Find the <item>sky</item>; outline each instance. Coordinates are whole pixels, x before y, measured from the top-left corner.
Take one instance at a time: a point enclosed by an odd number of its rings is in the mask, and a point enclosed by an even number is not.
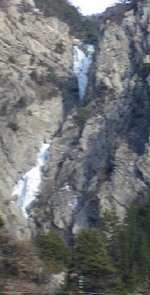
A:
[[[85,14],[83,15],[88,15],[102,12],[109,6],[113,5],[116,1],[114,0],[71,0],[70,2],[75,6],[81,7],[80,8],[81,13]]]

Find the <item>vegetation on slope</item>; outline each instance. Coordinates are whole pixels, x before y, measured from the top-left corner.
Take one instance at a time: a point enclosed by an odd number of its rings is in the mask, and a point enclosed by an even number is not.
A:
[[[32,242],[21,241],[14,237],[10,235],[4,227],[1,221],[0,228],[0,292],[2,292],[6,295],[9,290],[15,294],[15,292],[22,292],[18,294],[24,294],[30,292],[34,294],[34,292],[37,294],[42,292],[47,291],[47,283],[48,285],[51,277],[51,274],[56,273],[61,270],[57,266],[50,262],[47,267],[39,257],[38,251]]]
[[[74,269],[80,273],[83,277],[83,287],[84,291],[89,292],[112,292],[112,289],[117,294],[120,288],[121,284],[115,268],[112,263],[111,257],[109,255],[105,244],[105,240],[102,234],[95,229],[83,229],[75,239],[74,244],[73,257],[73,261]]]
[[[117,217],[114,212],[110,214],[106,214],[104,221],[104,230],[106,234],[106,240],[107,246],[109,253],[113,260],[113,264],[116,268],[124,285],[124,287],[127,292],[131,292],[135,290],[139,291],[144,290],[150,290],[150,225],[150,200],[145,204],[139,204],[136,202],[132,203],[127,210],[126,220],[125,220],[124,224],[119,225]]]
[[[120,225],[115,212],[107,212],[103,220],[103,226],[97,229],[90,229],[82,231],[75,237],[73,247],[69,248],[61,237],[54,232],[44,233],[37,237],[36,242],[38,251],[33,248],[30,243],[25,245],[9,235],[4,229],[4,223],[0,217],[0,291],[5,287],[7,279],[16,281],[17,280],[29,282],[35,282],[40,285],[47,277],[47,270],[55,272],[62,269],[63,267],[68,268],[68,273],[73,272],[77,275],[75,280],[68,279],[66,283],[66,290],[77,291],[79,288],[79,278],[82,278],[82,290],[86,292],[108,292],[112,291],[116,294],[130,293],[134,291],[144,292],[148,294],[150,287],[150,200],[145,204],[138,204],[134,202],[128,207],[125,223]],[[72,33],[88,42],[93,42],[96,37],[96,27],[92,26],[91,23],[83,18],[78,11],[65,0],[36,0],[37,5],[45,14],[45,16],[55,16],[69,24]],[[63,49],[59,43],[56,49],[61,52]],[[86,119],[81,112],[80,117],[82,122]],[[46,271],[40,259],[42,259],[47,266]],[[34,72],[32,78],[39,82]]]
[[[66,0],[35,0],[36,6],[43,12],[46,17],[56,17],[60,20],[68,24],[70,29],[71,34],[77,37],[82,39],[86,42],[95,42],[97,39],[98,26],[99,26],[98,22],[87,19],[81,15],[79,11],[72,5]]]
[[[52,231],[48,233],[42,233],[36,237],[36,246],[38,247],[38,251],[40,258],[44,261],[46,265],[51,266],[51,265],[55,265],[56,268],[60,269],[69,265],[71,258],[71,253],[69,248],[66,244],[63,238],[56,232]]]
[[[41,233],[35,240],[36,248],[30,243],[23,243],[8,234],[4,228],[3,222],[1,220],[0,233],[0,288],[5,290],[8,282],[12,285],[17,282],[16,288],[22,291],[23,282],[25,282],[26,288],[30,288],[28,284],[33,283],[39,288],[47,279],[51,273],[56,273],[63,270],[69,274],[66,280],[64,290],[69,292],[73,291],[77,292],[80,289],[85,292],[104,292],[108,293],[113,292],[116,294],[130,294],[134,292],[144,292],[149,295],[150,285],[150,200],[145,204],[138,204],[134,202],[129,206],[124,224],[120,224],[115,212],[106,212],[101,224],[100,228],[92,229],[84,229],[75,236],[72,247],[67,246],[63,238],[57,233],[52,231],[48,233]],[[73,273],[75,275],[73,279],[69,275]]]
[[[82,290],[86,292],[99,292],[119,294],[130,294],[134,292],[144,292],[144,294],[149,294],[150,288],[150,209],[150,201],[146,204],[138,204],[134,202],[130,205],[127,211],[126,219],[124,224],[120,224],[115,212],[107,212],[104,218],[103,218],[101,227],[96,229],[90,229],[81,231],[75,238],[72,254],[72,263],[70,266],[70,271],[78,274],[78,278],[82,277]],[[75,279],[76,280],[68,280],[66,289],[77,291],[79,287],[79,280]]]

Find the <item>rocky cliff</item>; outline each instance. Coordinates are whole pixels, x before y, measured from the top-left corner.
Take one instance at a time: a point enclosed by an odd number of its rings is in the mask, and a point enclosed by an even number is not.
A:
[[[107,11],[99,20],[98,40],[95,54],[89,75],[89,83],[86,96],[83,102],[79,102],[77,80],[72,70],[73,66],[73,37],[69,32],[69,26],[55,17],[46,17],[35,5],[34,1],[1,1],[0,24],[1,43],[0,78],[1,83],[0,92],[0,118],[1,122],[0,139],[0,161],[1,213],[7,225],[15,235],[26,238],[30,236],[30,228],[33,233],[42,230],[47,231],[53,227],[63,231],[68,238],[82,227],[95,226],[99,224],[101,215],[108,209],[116,208],[121,220],[124,216],[126,207],[131,200],[136,199],[143,202],[148,198],[150,189],[149,164],[149,118],[150,106],[149,102],[150,72],[150,0],[144,0],[132,5],[118,6]],[[12,194],[14,185],[22,176],[26,172],[34,166],[39,143],[44,139],[51,142],[51,156],[50,160],[43,169],[43,179],[40,194],[30,210],[28,223],[25,219]]]
[[[136,1],[125,4],[119,4],[107,10],[103,15],[97,16],[99,27],[91,37],[90,23],[86,23],[81,33],[78,26],[66,18],[66,10],[67,1],[62,2],[65,4],[63,17],[55,14],[59,6],[55,1],[44,2],[29,0],[0,0],[0,121],[1,125],[0,134],[0,265],[0,289],[10,292],[46,292],[59,290],[60,285],[64,283],[65,277],[64,269],[60,268],[52,263],[45,265],[40,259],[39,250],[31,245],[31,236],[35,237],[40,232],[48,232],[53,229],[62,234],[68,243],[72,243],[72,236],[82,228],[100,226],[102,217],[105,211],[115,209],[119,217],[123,221],[128,204],[134,199],[141,203],[148,201],[150,190],[150,149],[149,142],[150,120],[150,9],[150,0]],[[85,21],[75,13],[75,19],[81,19],[81,23]],[[49,5],[47,10],[44,3],[54,4],[53,8]],[[84,44],[86,40],[90,45]]]
[[[1,44],[0,48],[0,67],[1,71],[0,78],[0,119],[1,123],[0,138],[0,172],[1,214],[12,231],[19,236],[25,234],[25,236],[29,235],[21,210],[16,205],[15,200],[12,196],[12,190],[14,185],[23,175],[27,171],[34,166],[40,142],[44,139],[48,141],[52,138],[59,128],[63,121],[67,111],[74,105],[78,89],[76,79],[70,69],[72,66],[72,39],[69,33],[69,27],[64,23],[60,22],[58,18],[53,17],[45,18],[43,14],[36,7],[34,1],[0,1],[0,40]]]
[[[100,29],[96,51],[90,74],[90,79],[87,96],[84,102],[77,108],[71,110],[53,139],[51,151],[52,155],[50,162],[46,169],[42,192],[37,203],[31,212],[32,226],[39,230],[43,229],[47,231],[51,228],[58,228],[66,233],[68,237],[83,227],[99,225],[100,217],[105,211],[115,207],[121,219],[124,218],[126,206],[134,199],[141,202],[146,201],[149,196],[150,185],[149,144],[149,121],[150,105],[149,101],[150,73],[150,0],[136,2],[131,5],[119,6],[106,12],[100,20]]]

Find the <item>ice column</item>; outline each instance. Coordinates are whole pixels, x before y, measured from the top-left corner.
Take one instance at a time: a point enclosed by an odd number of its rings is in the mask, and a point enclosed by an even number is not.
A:
[[[93,54],[95,50],[93,45],[83,45],[81,42],[81,44],[74,46],[73,55],[73,70],[76,75],[78,80],[79,92],[79,96],[80,100],[83,100],[86,93],[87,88],[88,84],[88,77],[89,69],[93,59]]]

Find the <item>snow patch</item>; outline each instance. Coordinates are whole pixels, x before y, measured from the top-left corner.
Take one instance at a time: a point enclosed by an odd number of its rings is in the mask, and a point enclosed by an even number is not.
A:
[[[78,197],[75,195],[74,195],[70,203],[69,202],[69,206],[73,209],[76,209],[78,205]]]
[[[50,144],[46,143],[42,143],[39,153],[37,155],[37,163],[35,167],[34,167],[25,174],[18,182],[14,187],[12,194],[12,196],[16,196],[18,200],[17,201],[18,206],[22,208],[23,214],[28,219],[28,215],[27,211],[30,207],[33,202],[36,198],[40,190],[39,189],[41,183],[42,177],[42,173],[41,169],[50,159]]]

